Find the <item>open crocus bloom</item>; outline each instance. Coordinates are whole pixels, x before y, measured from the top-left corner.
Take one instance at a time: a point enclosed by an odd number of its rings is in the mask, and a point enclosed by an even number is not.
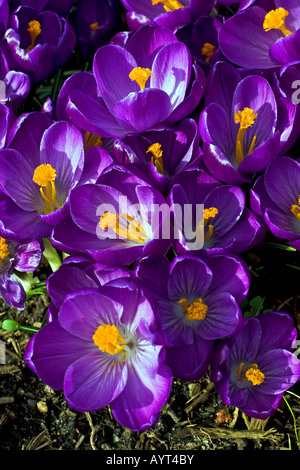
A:
[[[284,392],[299,380],[300,370],[300,362],[292,352],[297,333],[290,315],[281,311],[262,313],[257,317],[246,319],[240,331],[229,339],[222,340],[216,347],[211,367],[211,379],[214,383],[223,403],[229,405],[237,407],[251,417],[264,420],[276,410]]]
[[[53,123],[45,114],[34,112],[19,118],[14,125],[14,135],[9,147],[0,151],[0,186],[4,194],[0,203],[1,207],[1,219],[4,233],[13,239],[22,242],[26,242],[50,235],[53,226],[68,216],[69,196],[70,191],[79,181],[82,175],[84,160],[84,150],[83,137],[80,131],[71,124],[63,121]]]
[[[130,135],[121,140],[117,139],[112,146],[113,154],[117,162],[125,166],[134,171],[136,175],[140,177],[162,192],[168,192],[177,174],[195,161],[195,159],[200,158],[201,150],[199,146],[199,136],[198,127],[195,121],[191,119],[185,119],[176,126],[170,126],[162,130],[156,130],[147,132],[143,134]]]
[[[276,86],[272,87],[267,79],[258,75],[249,75],[243,78],[238,70],[232,65],[225,62],[218,62],[211,70],[207,81],[208,85],[206,90],[205,101],[206,106],[202,112],[199,121],[200,134],[203,140],[203,156],[205,164],[211,173],[221,181],[231,184],[240,184],[251,181],[251,176],[264,170],[272,159],[279,155],[285,145],[289,145],[289,138],[292,131],[296,113],[296,106],[286,98],[278,96]]]
[[[70,218],[56,226],[52,234],[52,243],[59,249],[69,254],[87,253],[99,262],[111,265],[126,265],[151,252],[158,252],[164,254],[170,246],[170,235],[164,238],[161,234],[161,229],[163,222],[168,220],[169,214],[165,200],[160,192],[123,167],[111,166],[99,178],[96,184],[85,184],[73,190],[70,197]],[[168,224],[167,229],[171,229]]]
[[[67,401],[72,408],[82,412],[95,411],[109,404],[116,420],[124,426],[134,431],[142,431],[152,426],[157,422],[161,409],[168,399],[172,382],[171,370],[164,364],[165,354],[164,346],[160,342],[154,314],[151,305],[138,289],[104,287],[97,289],[86,289],[74,292],[66,297],[59,310],[58,318],[50,322],[32,337],[25,354],[25,362],[45,383],[55,389],[63,389]]]
[[[47,78],[61,67],[68,59],[72,52],[76,42],[76,37],[73,28],[68,21],[52,11],[44,11],[40,12],[28,6],[22,6],[13,12],[10,19],[10,28],[7,29],[2,40],[1,47],[10,69],[28,74],[33,82],[39,82]]]
[[[174,236],[173,245],[176,253],[181,255],[189,252],[202,258],[212,253],[232,253],[239,254],[260,242],[265,237],[265,230],[264,225],[260,218],[246,207],[245,194],[240,187],[229,185],[223,185],[204,171],[192,169],[184,171],[178,176],[170,192],[168,199],[171,210],[174,215]]]
[[[259,6],[251,6],[233,16],[225,22],[220,31],[219,38],[219,44],[223,53],[228,60],[239,66],[249,69],[263,69],[276,68],[299,59],[300,15],[300,6],[298,0],[274,0],[268,3],[268,10],[264,9]]]
[[[300,163],[288,157],[283,156],[275,159],[267,168],[265,174],[259,177],[256,181],[251,191],[251,206],[254,211],[263,217],[268,227],[275,236],[281,239],[288,240],[290,245],[299,250],[300,248]]]
[[[240,309],[238,305],[247,295],[250,281],[250,276],[247,268],[243,262],[233,255],[211,255],[204,261],[191,254],[176,257],[171,264],[164,257],[157,255],[151,255],[140,260],[135,268],[135,274],[141,283],[141,287],[154,302],[158,319],[161,324],[167,348],[167,363],[172,368],[174,375],[187,380],[197,380],[206,372],[211,355],[213,341],[233,333],[239,326],[242,318]]]
[[[204,73],[196,64],[192,64],[190,53],[187,47],[179,41],[171,31],[165,28],[145,26],[133,34],[124,47],[119,45],[111,44],[99,48],[94,57],[93,72],[100,95],[98,100],[88,94],[78,90],[74,90],[70,92],[66,111],[70,120],[80,128],[98,135],[106,137],[123,137],[129,134],[145,132],[165,122],[176,122],[188,116],[196,107],[202,96],[205,79]],[[193,72],[194,77],[190,91],[188,88]],[[118,74],[114,73],[117,68]]]

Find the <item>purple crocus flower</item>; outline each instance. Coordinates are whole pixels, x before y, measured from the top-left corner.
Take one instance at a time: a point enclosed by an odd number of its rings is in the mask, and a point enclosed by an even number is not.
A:
[[[125,16],[128,24],[131,30],[137,30],[146,24],[156,24],[160,26],[167,27],[173,31],[175,31],[194,21],[199,17],[203,15],[209,15],[215,2],[212,0],[142,0],[121,0],[122,3],[128,11]]]
[[[196,60],[200,67],[207,73],[213,64],[218,61],[225,59],[219,48],[218,38],[218,34],[223,22],[222,18],[210,16],[200,16],[195,22],[185,27],[179,29],[176,33],[177,38],[186,44],[190,51],[193,59]]]
[[[121,140],[116,139],[113,145],[112,150],[114,157],[118,163],[130,169],[137,175],[162,192],[166,194],[171,187],[174,179],[183,169],[199,160],[202,152],[199,146],[199,135],[197,125],[195,121],[191,119],[182,120],[177,126],[170,126],[162,130],[149,131],[143,134],[129,135]]]
[[[110,404],[113,415],[120,424],[134,431],[142,431],[155,425],[159,417],[161,409],[167,402],[172,384],[172,375],[169,367],[164,364],[165,353],[156,324],[154,313],[150,304],[138,289],[108,287],[104,286],[98,289],[87,289],[75,292],[66,297],[59,311],[58,318],[45,325],[30,341],[24,356],[25,362],[43,381],[54,389],[63,389],[65,397],[71,408],[83,412],[96,411]]]
[[[8,147],[0,151],[0,186],[5,196],[1,202],[1,212],[2,231],[7,237],[20,242],[26,242],[50,235],[53,226],[68,216],[69,212],[69,193],[80,181],[83,176],[84,160],[84,148],[83,137],[80,131],[71,124],[63,121],[53,123],[46,115],[38,112],[34,112],[21,116],[15,121],[14,128],[11,132],[13,137]]]
[[[39,82],[47,78],[65,64],[69,58],[74,48],[76,41],[76,36],[73,28],[67,20],[56,13],[52,11],[44,11],[40,12],[30,7],[25,6],[21,6],[10,15],[9,26],[4,35],[1,43],[1,47],[10,69],[28,74],[33,82]]]
[[[75,20],[75,29],[77,37],[77,43],[81,53],[85,59],[89,59],[93,57],[98,48],[108,43],[115,32],[116,34],[121,22],[120,8],[116,0],[103,0],[100,2],[97,0],[79,0],[76,7]]]
[[[229,253],[240,254],[260,242],[265,237],[265,229],[264,224],[260,217],[256,215],[246,207],[246,200],[244,192],[240,187],[229,185],[223,185],[218,181],[201,169],[199,170],[194,169],[184,171],[178,176],[169,194],[168,202],[174,217],[174,234],[173,247],[178,256],[187,253],[194,254],[202,258],[213,253]]]
[[[26,293],[20,281],[15,275],[16,274],[24,272],[32,272],[38,267],[42,254],[42,249],[40,241],[34,241],[28,244],[21,244],[7,240],[0,236],[0,295],[8,306],[11,306],[21,310],[24,308],[26,297]]]
[[[293,324],[293,320],[289,314],[277,311],[263,313],[256,317],[245,319],[244,324],[239,333],[228,339],[222,340],[216,347],[211,367],[211,380],[215,383],[215,388],[224,404],[237,407],[251,417],[258,419],[265,419],[277,409],[284,392],[300,379],[300,363],[296,356],[292,353],[293,343],[297,336],[297,332]]]
[[[214,340],[233,334],[239,326],[242,320],[241,310],[237,304],[244,300],[248,291],[250,280],[250,275],[247,267],[243,261],[233,255],[211,255],[204,261],[191,254],[178,256],[170,263],[164,257],[157,255],[151,255],[139,261],[135,269],[135,274],[147,296],[153,299],[158,319],[161,324],[164,335],[167,353],[166,362],[172,369],[174,375],[186,380],[195,380],[201,378],[207,370],[211,357]]]
[[[227,59],[237,65],[249,69],[261,69],[276,68],[299,59],[300,15],[300,6],[298,0],[272,0],[268,5],[267,10],[262,6],[251,6],[239,12],[227,20],[220,30],[219,39],[220,48]]]
[[[24,100],[28,96],[31,87],[30,82],[30,77],[26,74],[21,72],[17,72],[13,70],[9,70],[7,62],[1,50],[0,51],[0,103],[4,104],[15,112],[16,112]]]
[[[104,264],[124,266],[151,252],[159,252],[164,254],[170,246],[170,239],[161,237],[161,227],[169,215],[166,209],[166,201],[160,192],[125,168],[112,165],[104,171],[95,184],[86,184],[72,190],[70,197],[70,217],[54,229],[51,237],[53,245],[62,251],[70,254],[83,253],[88,254],[93,257],[96,261]]]
[[[225,62],[218,62],[211,70],[207,79],[207,87],[205,97],[205,107],[199,119],[199,126],[200,134],[203,140],[203,156],[205,165],[214,176],[221,181],[231,184],[240,184],[250,182],[252,176],[264,170],[270,161],[281,153],[291,134],[296,113],[296,106],[287,99],[279,95],[279,91],[276,92],[276,84],[272,87],[267,79],[258,75],[249,75],[243,78],[238,70],[232,65]]]
[[[93,65],[93,71],[98,91],[100,96],[98,100],[82,91],[74,90],[70,93],[66,111],[70,120],[80,128],[104,137],[124,137],[125,135],[145,132],[159,126],[163,127],[165,123],[173,123],[185,118],[196,108],[202,96],[205,80],[204,73],[197,64],[192,64],[190,53],[187,47],[176,38],[175,34],[166,28],[148,26],[146,25],[130,36],[124,47],[114,44],[105,45],[98,49],[95,55]],[[119,74],[114,74],[117,68]]]
[[[263,217],[268,227],[275,236],[281,239],[288,240],[290,245],[299,250],[300,248],[300,163],[288,157],[283,156],[275,159],[267,168],[264,175],[260,176],[256,181],[251,191],[251,197],[250,201],[252,210]]]

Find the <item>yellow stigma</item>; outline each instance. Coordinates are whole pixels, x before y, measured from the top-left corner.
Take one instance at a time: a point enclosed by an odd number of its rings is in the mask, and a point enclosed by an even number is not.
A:
[[[115,325],[104,324],[99,326],[93,335],[93,339],[94,343],[98,346],[101,351],[106,352],[112,355],[121,352],[126,347],[125,341]],[[126,354],[126,351],[122,352]]]
[[[259,369],[257,365],[258,364],[252,364],[252,367],[248,366],[248,370],[246,371],[245,376],[249,382],[250,381],[251,381],[253,385],[260,385],[264,380],[265,376]]]
[[[250,364],[250,365],[246,367],[245,371],[242,370],[244,365],[244,363],[240,363],[238,367],[237,372],[238,379],[245,381],[251,381],[253,385],[259,385],[264,381],[265,377],[265,375],[261,372],[256,363]]]
[[[214,207],[212,207],[208,209],[204,209],[204,214],[203,212],[204,220],[204,228],[207,228],[205,232],[204,238],[204,242],[207,242],[211,237],[213,232],[214,226],[211,224],[209,224],[208,223],[212,217],[213,219],[218,213],[218,209]]]
[[[180,306],[181,306],[185,313],[185,317],[186,317],[188,321],[201,320],[205,318],[207,312],[207,308],[208,308],[206,304],[204,304],[201,298],[194,300],[190,305],[187,299],[183,298],[178,301],[178,302]]]
[[[85,152],[88,148],[92,147],[97,146],[102,146],[103,142],[101,137],[92,133],[86,131],[84,136],[85,140]]]
[[[235,112],[234,118],[236,123],[240,123],[240,127],[236,139],[236,158],[237,164],[241,163],[245,157],[244,152],[244,138],[247,128],[252,126],[254,122],[257,117],[257,113],[255,113],[253,109],[245,107],[242,111]],[[255,145],[256,139],[255,135],[253,138],[246,156],[248,156],[253,150]]]
[[[0,265],[3,259],[4,260],[9,254],[8,246],[5,239],[1,237],[0,238]]]
[[[179,1],[175,0],[152,0],[152,4],[153,6],[157,4],[161,3],[164,5],[164,9],[167,11],[172,11],[180,8],[184,8],[184,4],[183,6]]]
[[[163,151],[161,149],[161,144],[157,143],[155,143],[148,147],[147,153],[151,151],[152,156],[151,159],[151,163],[155,166],[159,174],[165,175],[164,174],[163,158],[162,160]]]
[[[144,244],[147,238],[147,234],[141,224],[135,219],[127,214],[123,213],[120,214],[120,218],[117,214],[107,212],[102,216],[100,218],[99,225],[102,230],[106,230],[107,228],[111,228],[116,234],[122,237],[135,242]],[[121,220],[123,225],[121,225],[120,220]]]
[[[49,164],[42,164],[36,168],[34,172],[33,181],[40,186],[45,187],[46,187],[49,182],[54,182],[56,178],[56,170]]]
[[[210,43],[204,43],[204,44],[201,50],[201,54],[205,56],[206,58],[206,62],[209,63],[209,60],[212,55],[213,55],[216,49],[216,47]]]
[[[144,89],[145,87],[145,85],[148,79],[152,74],[152,71],[148,68],[136,67],[130,72],[129,77],[132,81],[136,81],[140,87],[140,89]]]
[[[61,208],[62,204],[56,199],[56,186],[55,188],[56,170],[49,164],[42,164],[37,167],[34,172],[33,181],[40,186],[40,193],[45,203],[45,207],[42,213],[45,214],[49,214],[54,211]]]
[[[291,211],[296,218],[297,218],[299,222],[300,220],[300,195],[298,199],[298,204],[292,204],[291,209]]]
[[[277,29],[281,31],[282,31],[285,36],[286,36],[293,33],[289,30],[285,27],[285,18],[289,15],[288,11],[281,7],[274,10],[269,11],[266,15],[264,20],[263,27],[265,31],[269,31],[273,29]]]
[[[27,50],[29,53],[35,46],[35,41],[38,35],[39,36],[41,33],[41,27],[40,23],[36,20],[33,20],[28,23],[29,28],[26,30],[29,32],[31,40],[31,43]]]
[[[95,31],[98,27],[99,29],[99,23],[97,22],[93,22],[95,23],[90,24],[90,27],[91,31]]]

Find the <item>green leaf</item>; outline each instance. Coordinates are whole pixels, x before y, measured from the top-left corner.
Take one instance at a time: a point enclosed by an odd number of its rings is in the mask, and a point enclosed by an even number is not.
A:
[[[61,258],[58,252],[52,245],[49,239],[50,238],[43,238],[44,248],[43,256],[44,255],[50,265],[53,272],[59,269],[60,266],[62,262]]]

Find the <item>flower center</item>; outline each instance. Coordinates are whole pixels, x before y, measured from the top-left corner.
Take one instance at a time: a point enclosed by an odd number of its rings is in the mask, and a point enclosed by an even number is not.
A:
[[[201,54],[205,56],[206,58],[206,62],[209,63],[209,60],[212,55],[213,55],[216,49],[216,47],[210,43],[204,43],[204,44],[201,50]]]
[[[205,318],[207,312],[207,308],[208,308],[206,304],[204,304],[201,298],[194,300],[190,305],[187,299],[183,298],[178,301],[179,304],[182,308],[188,321],[201,320]]]
[[[56,210],[61,208],[62,204],[56,199],[56,186],[55,188],[56,170],[49,164],[42,164],[35,169],[33,177],[33,181],[40,186],[40,193],[45,203],[45,207],[42,213],[45,214],[49,214]]]
[[[91,32],[95,31],[98,27],[99,29],[99,23],[97,22],[95,22],[91,24],[90,25]]]
[[[300,220],[300,195],[298,199],[298,204],[292,204],[291,209],[291,211],[296,218],[297,218],[299,222]]]
[[[152,0],[152,4],[153,6],[159,3],[161,3],[164,5],[164,9],[167,11],[172,11],[180,8],[184,8],[184,4],[183,6],[179,1],[175,0]]]
[[[241,111],[235,112],[234,118],[236,123],[240,123],[240,127],[236,139],[236,158],[237,164],[241,163],[245,157],[244,154],[244,139],[245,133],[247,128],[252,126],[254,122],[257,117],[257,113],[255,113],[253,109],[249,108],[245,108]],[[256,136],[254,136],[251,143],[248,151],[247,156],[253,151],[255,144],[256,140]]]
[[[1,237],[0,238],[0,266],[2,262],[10,253],[8,247],[8,246],[5,239]]]
[[[107,228],[111,228],[116,234],[122,237],[135,242],[144,244],[147,238],[147,234],[141,224],[135,219],[127,214],[121,213],[119,217],[117,214],[113,214],[109,212],[105,212],[103,216],[100,217],[99,225],[102,230],[106,230]]]
[[[265,377],[265,375],[261,372],[256,363],[251,364],[246,367],[244,371],[243,370],[244,363],[240,363],[238,367],[237,373],[239,381],[240,380],[247,381],[251,381],[253,385],[259,385],[264,381]]]
[[[148,79],[152,74],[152,71],[148,68],[136,67],[130,72],[129,77],[132,81],[136,81],[140,87],[140,89],[144,89],[145,87],[145,85]]]
[[[165,175],[164,174],[163,158],[162,160],[163,151],[161,149],[161,144],[157,143],[155,143],[148,147],[147,153],[151,151],[152,156],[151,157],[151,163],[155,166],[159,174]]]
[[[85,152],[88,148],[96,146],[102,146],[103,142],[102,143],[102,138],[99,136],[94,134],[87,131],[86,131],[84,135],[85,143]]]
[[[26,30],[29,32],[31,40],[31,43],[27,49],[28,53],[29,52],[35,47],[35,41],[38,35],[39,36],[41,33],[41,27],[40,23],[36,20],[33,20],[28,23],[29,28]]]
[[[99,326],[95,332],[93,338],[94,343],[98,346],[101,351],[106,352],[112,355],[119,353],[122,351],[124,355],[127,352],[123,350],[126,345],[125,340],[115,325],[104,324]]]
[[[269,11],[266,15],[264,20],[263,27],[265,31],[269,31],[273,29],[277,29],[281,31],[282,31],[285,36],[292,34],[292,31],[288,30],[285,25],[285,18],[289,15],[288,11],[281,7],[274,10]]]

